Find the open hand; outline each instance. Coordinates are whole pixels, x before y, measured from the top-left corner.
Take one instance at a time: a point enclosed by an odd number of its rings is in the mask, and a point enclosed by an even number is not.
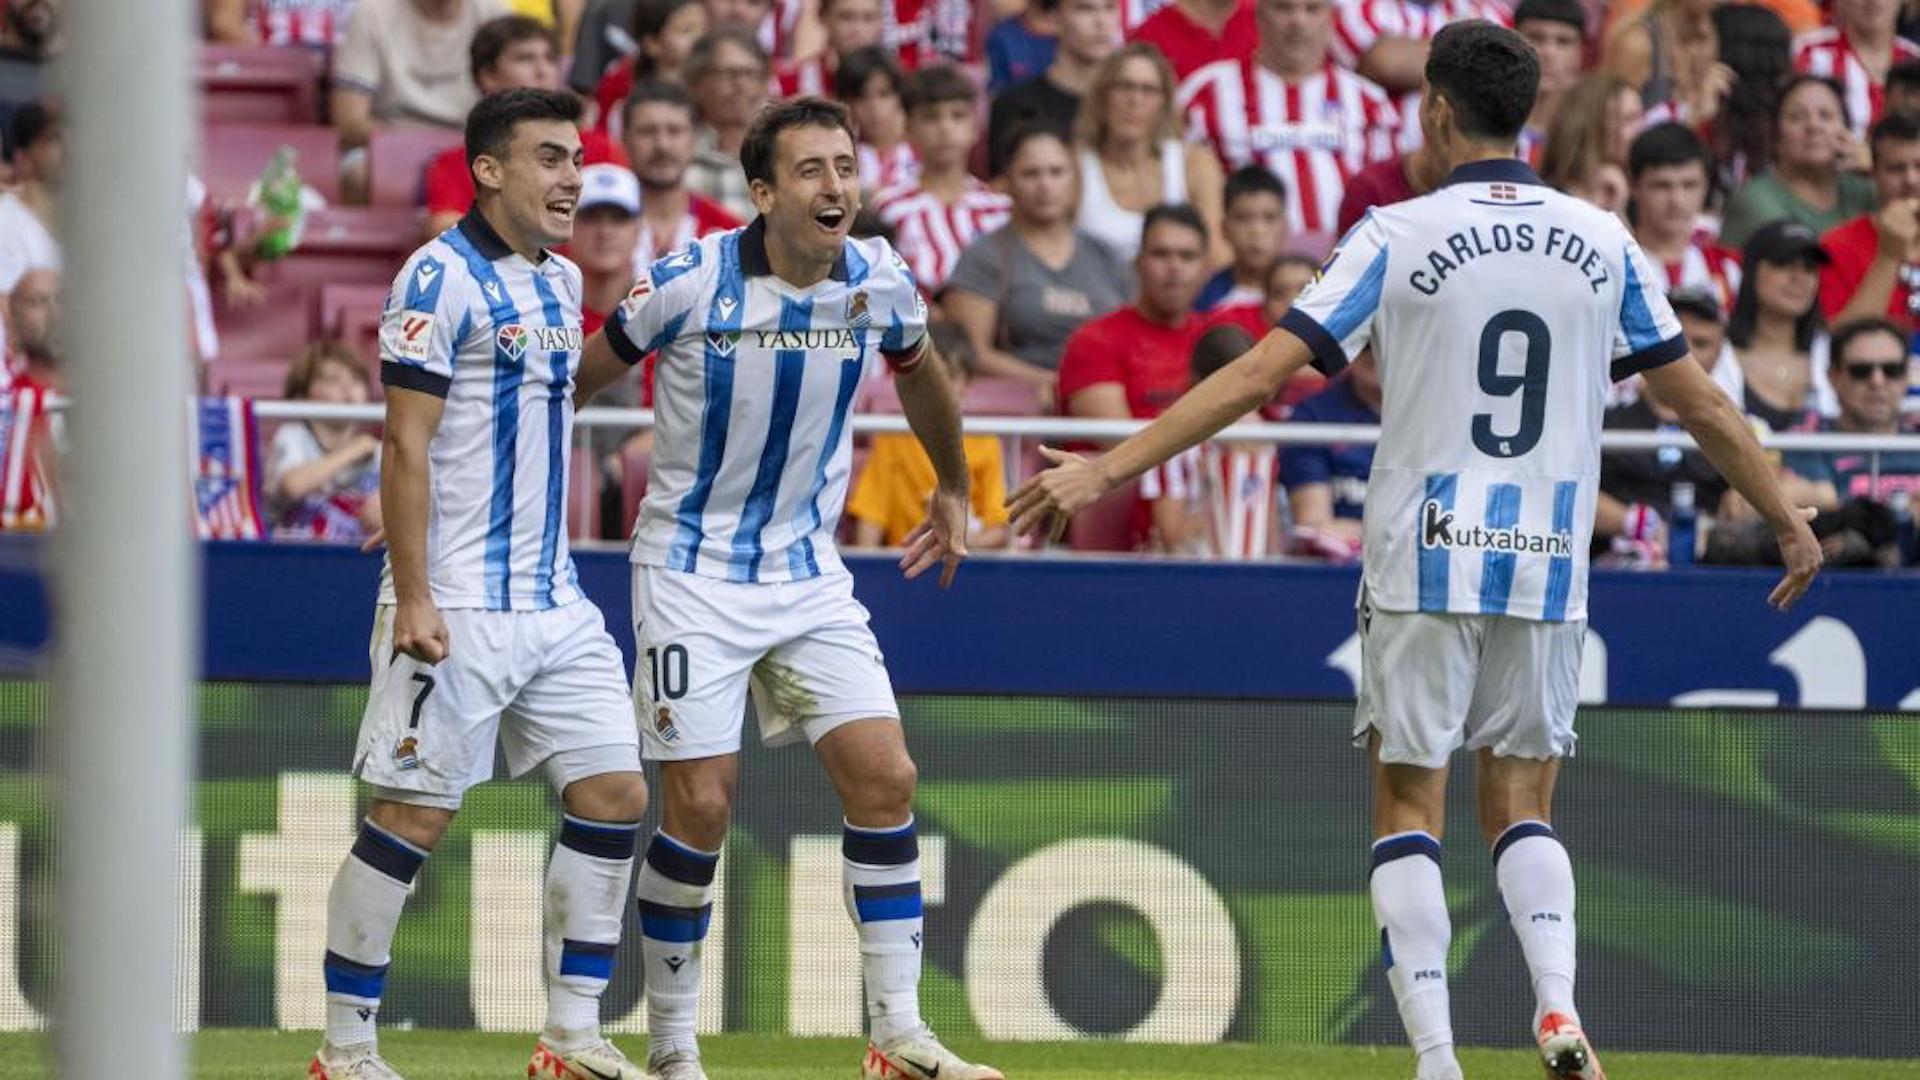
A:
[[[1072,515],[1105,495],[1113,486],[1092,459],[1042,445],[1039,452],[1055,466],[1030,477],[1007,500],[1011,527],[1016,536],[1035,535],[1046,528],[1052,540],[1059,541]]]
[[[936,564],[942,565],[940,588],[950,587],[962,561],[967,557],[966,538],[968,526],[968,493],[937,489],[930,498],[927,518],[905,538],[905,551],[899,564],[908,580],[914,579]]]

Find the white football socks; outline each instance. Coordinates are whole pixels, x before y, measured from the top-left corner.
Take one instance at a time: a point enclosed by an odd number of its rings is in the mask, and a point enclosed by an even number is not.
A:
[[[370,1046],[376,1041],[376,1023],[395,930],[417,872],[427,857],[427,852],[365,820],[353,846],[336,875],[328,896],[327,949],[323,962],[327,998],[326,1041],[338,1048]]]
[[[639,822],[595,822],[566,815],[548,867],[545,894],[544,950],[548,997],[547,1017],[542,1039],[550,1049],[563,1054],[583,1049],[599,1041],[600,999],[611,977],[621,932]]]
[[[1553,830],[1542,821],[1530,820],[1514,823],[1495,842],[1493,852],[1498,888],[1529,969],[1537,1001],[1534,1025],[1548,1012],[1559,1012],[1578,1022],[1573,1000],[1576,965],[1575,883],[1568,854]]]
[[[1420,1078],[1454,1075],[1455,1070],[1446,966],[1451,930],[1439,863],[1441,844],[1423,830],[1386,836],[1373,844],[1370,888],[1388,978],[1410,1043],[1419,1058]]]
[[[847,824],[843,831],[844,897],[858,932],[872,1042],[883,1047],[922,1028],[918,998],[924,924],[918,848],[914,822],[910,819],[906,824],[889,829],[866,829]]]
[[[712,885],[720,853],[698,850],[658,831],[651,842],[634,888],[641,916],[651,1059],[676,1050],[694,1051],[697,1047],[695,1031],[701,982],[701,952],[711,919]]]

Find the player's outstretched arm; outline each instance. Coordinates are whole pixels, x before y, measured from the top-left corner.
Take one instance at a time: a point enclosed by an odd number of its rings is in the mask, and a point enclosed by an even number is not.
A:
[[[604,326],[590,337],[583,348],[581,363],[576,374],[573,398],[576,409],[583,408],[602,389],[611,384],[630,370],[630,365],[619,356],[607,338],[607,331]]]
[[[395,650],[428,664],[437,663],[448,654],[449,632],[432,599],[426,550],[430,499],[429,445],[441,421],[446,400],[433,394],[388,384],[381,476],[381,497],[392,578],[397,602],[393,637]]]
[[[1747,502],[1773,527],[1787,573],[1769,597],[1769,602],[1784,612],[1803,594],[1819,571],[1823,553],[1808,524],[1816,512],[1811,508],[1796,508],[1788,500],[1748,422],[1725,394],[1698,365],[1684,358],[1641,373],[1651,389],[1677,413],[1681,423],[1695,439],[1712,464]]]
[[[1164,415],[1096,460],[1042,446],[1042,453],[1055,465],[1024,482],[1007,501],[1014,535],[1032,535],[1049,526],[1056,540],[1064,531],[1067,518],[1113,489],[1199,443],[1266,403],[1292,375],[1311,362],[1312,354],[1306,343],[1289,331],[1276,329],[1237,359],[1182,396]]]
[[[902,409],[916,437],[934,465],[938,483],[929,503],[928,518],[906,538],[901,566],[910,580],[937,564],[942,565],[941,588],[949,587],[965,555],[969,512],[969,480],[958,397],[930,335],[923,339],[919,357],[896,370],[895,382]]]

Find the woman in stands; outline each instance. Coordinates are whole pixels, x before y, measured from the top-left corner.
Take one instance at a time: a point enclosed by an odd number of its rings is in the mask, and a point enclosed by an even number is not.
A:
[[[1624,214],[1628,193],[1626,169],[1629,143],[1642,126],[1644,112],[1638,91],[1625,79],[1609,74],[1593,74],[1569,87],[1549,126],[1541,164],[1541,177],[1551,186],[1619,214]]]
[[[981,376],[1015,378],[1033,385],[1044,405],[1051,405],[1058,365],[1068,337],[1083,323],[1127,304],[1136,288],[1132,265],[1075,223],[1077,177],[1074,156],[1059,133],[1042,122],[1027,120],[1008,133],[1004,142],[1005,184],[1013,206],[1010,224],[976,239],[962,255],[940,298],[949,316],[962,327],[975,351]]]
[[[1846,167],[1856,145],[1850,132],[1842,88],[1830,79],[1802,74],[1787,82],[1777,98],[1773,121],[1773,150],[1771,166],[1740,189],[1727,204],[1721,239],[1728,246],[1741,246],[1762,226],[1774,220],[1793,220],[1821,234],[1872,209],[1875,195],[1872,179]]]
[[[1816,421],[1820,404],[1833,398],[1825,377],[1826,331],[1818,300],[1819,269],[1828,259],[1814,231],[1797,222],[1778,221],[1759,229],[1748,240],[1743,253],[1743,276],[1738,296],[1728,321],[1727,335],[1740,365],[1745,388],[1745,412],[1766,422],[1775,431],[1810,428]]]
[[[1232,261],[1221,230],[1224,179],[1218,160],[1204,145],[1182,144],[1173,70],[1157,47],[1136,42],[1121,47],[1098,66],[1087,94],[1083,97],[1073,133],[1082,186],[1077,225],[1129,260],[1138,250],[1144,213],[1154,205],[1188,203],[1198,209],[1209,230],[1215,266]]]
[[[594,129],[618,138],[624,102],[636,83],[656,79],[684,83],[683,67],[695,43],[709,30],[708,12],[701,0],[640,0],[634,6],[628,31],[638,50],[631,57],[615,61],[603,77],[595,93],[597,112]]]
[[[381,528],[382,521],[378,487],[380,439],[354,421],[312,420],[284,422],[273,439],[266,466],[264,489],[273,531],[279,537],[355,543]],[[339,341],[321,340],[308,345],[289,370],[283,396],[289,400],[363,405],[370,399],[371,383],[365,362]]]

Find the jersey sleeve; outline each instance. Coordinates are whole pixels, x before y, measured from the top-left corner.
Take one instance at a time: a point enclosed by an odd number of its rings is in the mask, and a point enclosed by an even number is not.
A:
[[[452,380],[455,355],[469,323],[464,299],[467,280],[463,267],[428,248],[418,251],[403,268],[390,291],[379,332],[382,384],[446,397]]]
[[[1374,318],[1379,308],[1389,254],[1386,234],[1376,215],[1369,213],[1335,248],[1312,283],[1305,288],[1278,325],[1302,340],[1314,354],[1313,365],[1330,378],[1371,342]]]
[[[609,317],[604,332],[617,357],[632,366],[682,334],[696,307],[703,283],[708,277],[706,245],[696,243],[681,251],[657,261],[639,275],[628,296]]]
[[[1659,286],[1660,277],[1654,273],[1636,242],[1629,236],[1624,241],[1623,262],[1625,277],[1621,290],[1621,301],[1613,336],[1611,374],[1614,382],[1677,360],[1689,354],[1678,321]]]
[[[880,353],[894,374],[904,374],[919,366],[925,357],[928,315],[925,299],[912,272],[902,257],[891,245],[882,240],[881,258],[875,277],[877,307],[874,324],[882,329]]]

